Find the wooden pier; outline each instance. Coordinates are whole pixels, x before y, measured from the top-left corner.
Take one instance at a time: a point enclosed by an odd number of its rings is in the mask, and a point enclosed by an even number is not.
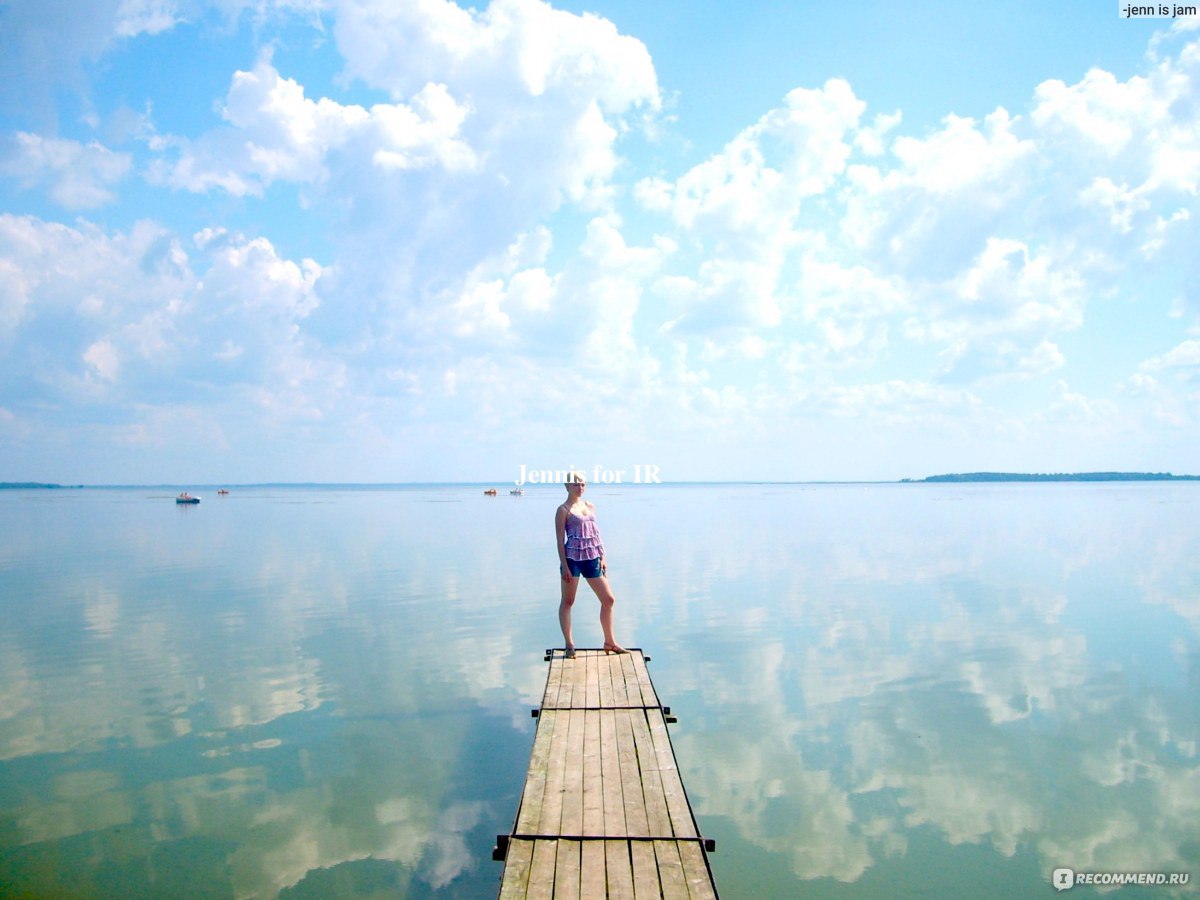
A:
[[[527,778],[511,834],[499,836],[492,858],[505,861],[499,894],[500,898],[717,898],[717,893],[708,858],[715,845],[701,837],[676,764],[666,724],[674,720],[659,702],[641,651],[608,655],[599,650],[578,649],[574,659],[566,659],[561,649],[546,652],[550,665],[541,709],[532,711],[538,720]]]

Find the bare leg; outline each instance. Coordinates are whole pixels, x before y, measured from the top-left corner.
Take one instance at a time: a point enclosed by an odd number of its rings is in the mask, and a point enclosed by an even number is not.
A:
[[[564,580],[560,575],[561,593],[561,598],[559,610],[559,620],[565,643],[565,648],[569,651],[573,651],[574,647],[572,628],[571,613],[579,583],[579,577],[573,577]]]
[[[600,620],[606,649],[624,650],[617,643],[613,634],[613,613],[615,598],[605,575],[594,578],[589,578],[588,583],[601,603]]]

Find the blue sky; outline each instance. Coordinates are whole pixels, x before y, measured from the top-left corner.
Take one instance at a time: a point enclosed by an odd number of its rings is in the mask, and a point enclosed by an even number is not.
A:
[[[584,2],[501,0],[470,9],[442,0],[2,0],[0,21],[0,479],[80,483],[515,480],[520,468],[659,466],[666,480],[891,479],[954,471],[1197,470],[1200,432],[1200,31],[1195,20],[1127,20],[1097,2],[979,4]]]

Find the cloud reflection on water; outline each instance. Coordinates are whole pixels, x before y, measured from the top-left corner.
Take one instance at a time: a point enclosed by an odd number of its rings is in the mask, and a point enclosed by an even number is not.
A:
[[[322,492],[314,505],[300,492],[244,496],[173,517],[136,493],[91,491],[31,510],[3,497],[0,513],[44,536],[4,551],[10,625],[0,633],[0,844],[10,853],[3,876],[13,885],[99,896],[133,886],[167,892],[182,878],[203,880],[214,896],[366,896],[377,890],[419,896],[493,890],[499,870],[480,843],[511,824],[534,730],[527,709],[537,705],[545,675],[540,649],[558,643],[551,519],[556,493],[480,502],[472,490],[445,489],[429,504],[418,493]],[[854,885],[885,864],[916,888],[925,877],[913,847],[932,833],[947,847],[988,847],[980,879],[1029,853],[1040,867],[1185,871],[1197,865],[1200,589],[1192,556],[1200,524],[1190,486],[980,488],[881,485],[597,490],[623,640],[651,648],[659,693],[681,714],[674,745],[702,825],[727,822],[744,842],[791,873],[772,890],[812,889],[823,878]],[[581,591],[576,622],[581,644],[598,635],[595,599]],[[717,876],[746,867],[735,844],[713,857]],[[74,881],[45,862],[71,858]]]
[[[1177,529],[1197,537],[1194,504],[1163,518],[1133,495],[981,493],[938,511],[933,492],[908,497],[883,486],[873,509],[847,499],[848,488],[812,492],[806,508],[785,514],[752,507],[742,541],[732,527],[690,549],[720,575],[705,589],[716,627],[737,630],[739,641],[691,625],[672,643],[686,661],[674,664],[672,675],[695,691],[675,742],[699,814],[731,820],[745,841],[786,858],[796,878],[854,881],[883,860],[901,856],[914,831],[931,826],[950,845],[984,845],[1007,859],[1029,847],[1046,873],[1059,864],[1084,869],[1184,872],[1197,865],[1194,826],[1200,807],[1200,769],[1198,765],[1197,626],[1194,604],[1195,568]],[[751,557],[792,560],[783,568],[768,560],[755,588]],[[754,612],[763,595],[780,598],[765,618]],[[920,870],[909,870],[912,887],[922,883]],[[1171,615],[1154,614],[1154,603],[1170,608]]]
[[[15,622],[0,638],[0,798],[0,839],[11,853],[3,880],[35,891],[104,896],[122,890],[172,892],[161,868],[199,869],[214,896],[269,897],[302,885],[311,873],[335,872],[332,884],[358,883],[353,865],[365,860],[393,862],[393,869],[374,870],[362,887],[437,890],[475,869],[489,882],[497,872],[465,840],[492,805],[456,796],[470,729],[486,712],[477,698],[505,692],[501,727],[511,731],[512,679],[494,642],[458,632],[455,616],[472,601],[479,577],[448,570],[436,540],[411,540],[429,519],[367,503],[377,522],[354,520],[364,509],[353,501],[323,520],[292,511],[282,517],[264,500],[173,521],[129,510],[130,496],[115,491],[106,510],[89,491],[81,516],[53,541],[12,559]],[[36,860],[51,847],[73,861],[71,875],[44,870]],[[61,559],[49,585],[42,559]],[[124,527],[105,527],[114,510]],[[539,662],[530,654],[528,672],[536,676]]]

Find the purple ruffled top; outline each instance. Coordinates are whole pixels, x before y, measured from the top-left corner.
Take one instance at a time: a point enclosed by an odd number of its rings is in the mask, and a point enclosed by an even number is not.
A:
[[[582,517],[571,514],[567,516],[565,527],[566,534],[565,555],[568,560],[588,560],[601,557],[604,553],[604,547],[599,533],[594,514],[590,513]]]

